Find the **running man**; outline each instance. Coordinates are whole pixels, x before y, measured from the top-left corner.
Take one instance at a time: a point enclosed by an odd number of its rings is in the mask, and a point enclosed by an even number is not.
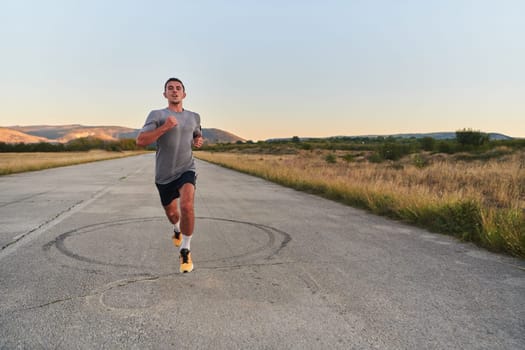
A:
[[[137,137],[136,142],[138,146],[146,146],[156,142],[156,153],[155,182],[167,217],[174,226],[174,232],[172,238],[174,245],[179,248],[180,260],[180,272],[186,273],[193,271],[193,264],[191,256],[190,243],[194,228],[195,219],[194,210],[194,197],[196,181],[196,169],[192,151],[192,145],[200,149],[203,143],[199,114],[183,109],[183,100],[186,96],[185,88],[181,80],[174,78],[169,78],[165,83],[163,96],[168,100],[168,107],[164,109],[151,111]]]

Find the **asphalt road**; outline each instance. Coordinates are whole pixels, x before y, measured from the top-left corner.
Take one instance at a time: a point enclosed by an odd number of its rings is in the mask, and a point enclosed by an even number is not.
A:
[[[188,275],[178,273],[178,255],[170,240],[171,228],[164,216],[153,182],[153,154],[0,177],[0,349],[445,349],[525,349],[525,261],[493,254],[445,236],[429,232],[202,162],[198,162],[199,173],[196,198],[196,231],[191,245],[196,270]]]

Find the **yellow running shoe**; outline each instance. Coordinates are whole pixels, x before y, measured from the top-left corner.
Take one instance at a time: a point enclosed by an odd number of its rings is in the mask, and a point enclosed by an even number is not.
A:
[[[185,249],[181,249],[180,254],[180,272],[183,273],[187,273],[192,271],[193,269],[193,265],[191,257],[191,252],[187,249],[183,248]]]
[[[175,247],[180,247],[182,243],[182,236],[181,232],[174,231],[174,233],[172,237],[173,245],[174,243]]]

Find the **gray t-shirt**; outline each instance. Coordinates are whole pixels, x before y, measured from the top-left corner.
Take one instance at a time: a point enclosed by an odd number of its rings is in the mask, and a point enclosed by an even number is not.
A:
[[[160,110],[154,110],[150,112],[142,129],[141,132],[154,130],[164,124],[169,115],[174,115],[178,122],[176,126],[158,138],[156,144],[157,148],[156,153],[156,163],[155,182],[159,184],[166,184],[178,178],[186,171],[196,171],[192,150],[193,139],[196,134],[201,135],[201,131],[200,118],[199,114],[186,110],[179,112],[174,112],[167,108]]]

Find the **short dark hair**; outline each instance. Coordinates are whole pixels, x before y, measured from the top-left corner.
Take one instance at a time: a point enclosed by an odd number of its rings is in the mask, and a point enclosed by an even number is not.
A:
[[[182,85],[184,93],[185,91],[185,87],[183,83],[180,79],[172,77],[173,78],[169,78],[165,83],[164,86],[164,90],[165,92],[168,84],[169,83],[173,81],[179,82]]]

